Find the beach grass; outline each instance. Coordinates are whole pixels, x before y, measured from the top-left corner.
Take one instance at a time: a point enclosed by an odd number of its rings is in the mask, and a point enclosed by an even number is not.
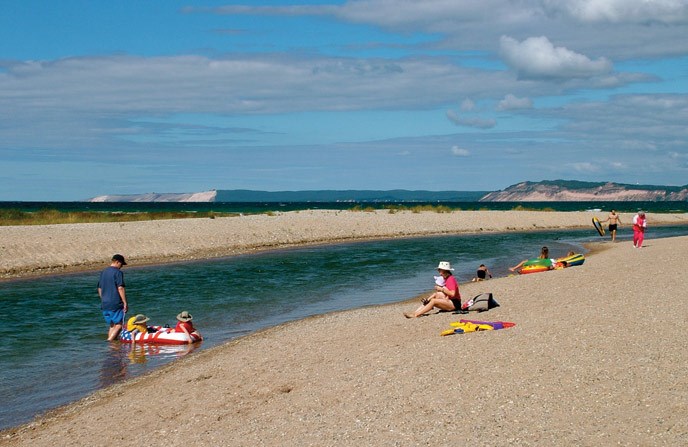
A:
[[[370,205],[365,206],[358,204],[349,209],[350,211],[359,212],[373,212],[379,209],[386,210],[391,214],[402,211],[408,211],[414,213],[430,212],[439,213],[450,213],[456,211],[473,210],[486,211],[490,211],[490,207],[482,206],[475,208],[470,206],[466,208],[451,206],[444,204],[437,205],[425,204],[414,205],[400,204],[386,204],[377,207]],[[551,207],[538,207],[534,206],[528,207],[519,204],[509,209],[512,211],[534,211],[555,212],[556,210]]]
[[[414,205],[414,206],[394,204],[395,205],[385,205],[380,209],[386,210],[391,214],[401,211],[409,211],[413,213],[429,212],[442,213],[449,213],[453,211],[459,211],[461,208],[453,208],[446,205]],[[351,211],[368,212],[372,212],[381,208],[376,208],[372,206],[365,206],[357,205],[350,209]]]
[[[210,211],[196,212],[172,212],[168,211],[152,212],[111,212],[89,211],[71,211],[67,212],[48,208],[35,211],[25,211],[14,209],[0,210],[0,226],[23,225],[40,225],[111,222],[129,222],[172,219],[201,218],[229,217],[239,215],[235,213],[226,213]]]
[[[515,211],[536,211],[549,212],[553,212],[557,211],[553,208],[549,207],[526,207],[522,205],[517,205],[510,210]]]

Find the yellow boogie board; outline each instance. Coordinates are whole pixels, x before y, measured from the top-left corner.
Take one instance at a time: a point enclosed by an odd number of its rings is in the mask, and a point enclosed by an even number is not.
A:
[[[462,333],[482,331],[489,331],[494,330],[493,326],[486,324],[477,324],[466,322],[453,322],[449,324],[454,329],[449,329],[441,332],[441,336],[451,335],[455,333]]]
[[[605,235],[605,231],[597,217],[593,217],[592,220],[593,225],[601,237]]]

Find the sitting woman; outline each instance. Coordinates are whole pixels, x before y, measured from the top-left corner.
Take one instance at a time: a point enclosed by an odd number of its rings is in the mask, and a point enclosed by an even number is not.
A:
[[[194,327],[192,322],[193,316],[187,311],[183,311],[176,316],[178,322],[175,328],[175,332],[184,332],[188,337],[188,342],[190,345],[194,341],[191,335],[193,334],[197,336],[202,340],[202,337],[198,331]]]
[[[548,259],[549,257],[549,252],[548,247],[544,246],[541,249],[540,256],[539,254],[538,259]],[[511,271],[515,271],[519,269],[524,266],[525,263],[529,261],[528,259],[522,261],[517,265],[508,269]]]
[[[435,292],[423,300],[423,304],[413,313],[404,313],[405,318],[415,318],[425,314],[435,308],[446,311],[461,310],[461,301],[458,284],[453,274],[453,269],[448,261],[441,261],[437,267],[438,271],[445,281],[443,286],[435,285]]]

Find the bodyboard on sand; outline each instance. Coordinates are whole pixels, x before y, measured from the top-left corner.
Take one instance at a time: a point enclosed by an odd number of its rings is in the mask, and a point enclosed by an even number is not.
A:
[[[515,326],[515,323],[498,321],[499,322],[468,320],[462,319],[458,322],[454,322],[450,323],[451,329],[443,330],[440,335],[444,336],[471,332],[488,331],[502,329]]]
[[[556,259],[557,263],[556,262],[555,268],[562,268],[562,263],[565,262],[567,263],[567,267],[582,265],[585,261],[584,255],[580,254],[573,254],[573,255],[561,258]]]
[[[593,225],[601,237],[605,235],[605,231],[597,217],[593,217],[592,220]]]
[[[496,330],[506,328],[514,327],[516,324],[512,322],[500,321],[484,321],[464,319],[460,319],[460,323],[468,323],[479,324],[490,325]]]

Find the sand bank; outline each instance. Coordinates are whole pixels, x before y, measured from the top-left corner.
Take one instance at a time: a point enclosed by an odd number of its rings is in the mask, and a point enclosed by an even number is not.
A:
[[[327,243],[363,239],[388,238],[427,235],[508,231],[528,231],[541,229],[591,227],[592,212],[473,211],[457,211],[449,213],[424,212],[416,213],[408,211],[392,213],[388,211],[362,212],[317,210],[208,219],[186,219],[121,223],[75,224],[35,226],[0,226],[0,277],[6,278],[102,268],[114,253],[123,253],[131,265],[210,258],[234,255],[247,252],[306,244]],[[688,224],[688,214],[648,214],[649,225],[662,224]],[[632,214],[621,214],[621,220],[627,224],[631,222]],[[601,219],[604,213],[596,213]]]
[[[687,301],[688,282],[683,261],[688,253],[688,237],[648,240],[644,249],[634,249],[630,242],[608,243],[579,267],[460,285],[464,298],[490,290],[502,306],[480,315],[482,319],[514,321],[518,326],[505,330],[440,337],[440,332],[462,316],[446,313],[408,320],[401,313],[416,307],[416,301],[342,312],[282,325],[188,357],[143,377],[103,390],[48,417],[0,434],[0,446],[114,446],[123,444],[185,446],[329,446],[584,445],[688,445],[688,382],[684,376],[688,360]]]

